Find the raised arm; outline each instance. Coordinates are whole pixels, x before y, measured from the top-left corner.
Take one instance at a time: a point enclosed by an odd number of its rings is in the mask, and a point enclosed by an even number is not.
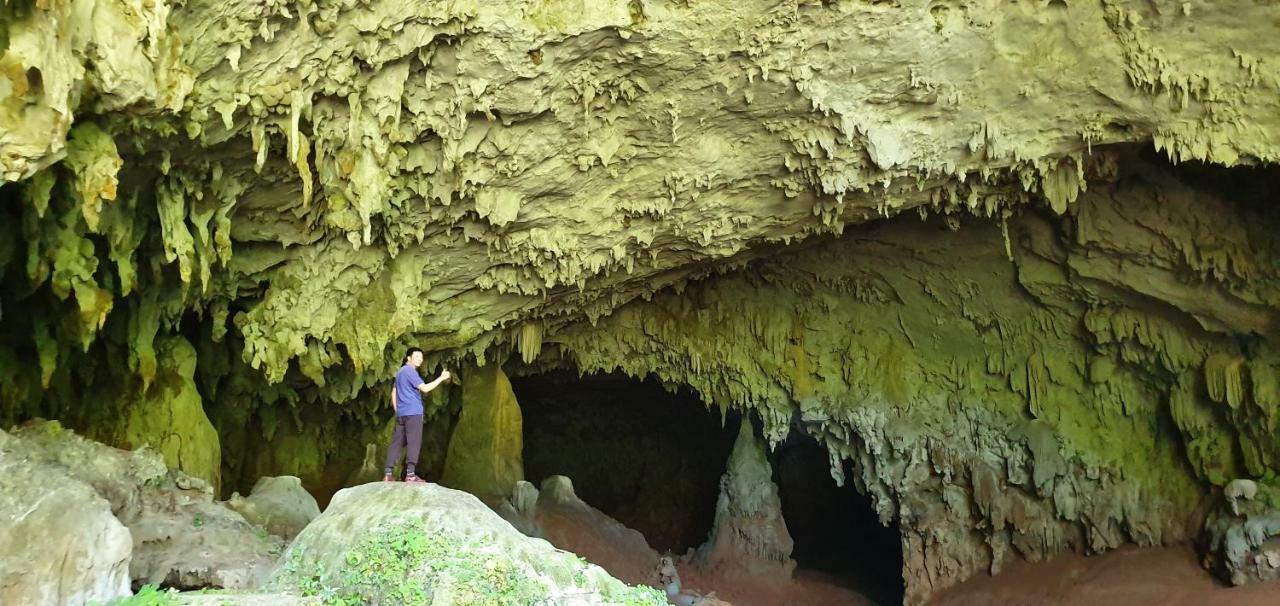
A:
[[[418,389],[424,394],[428,393],[450,378],[451,374],[445,369],[436,379],[428,383],[419,384]]]

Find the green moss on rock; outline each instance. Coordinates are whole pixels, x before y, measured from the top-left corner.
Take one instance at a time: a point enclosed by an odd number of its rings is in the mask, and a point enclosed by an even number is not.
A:
[[[464,375],[462,383],[462,406],[458,421],[453,430],[443,472],[442,484],[483,497],[509,496],[516,482],[524,479],[522,419],[520,409],[509,380],[499,365],[492,364],[468,370]]]
[[[630,587],[572,554],[557,550],[544,541],[523,536],[474,497],[434,485],[418,486],[375,483],[345,490],[336,495],[332,505],[300,534],[285,556],[268,587],[321,597],[326,604],[471,604],[519,606],[573,604],[656,606],[666,603],[664,594],[648,587]]]
[[[196,362],[195,349],[182,337],[168,337],[161,340],[157,350],[158,370],[155,381],[141,398],[126,405],[127,415],[113,442],[131,448],[148,445],[163,455],[166,466],[205,480],[217,491],[221,483],[221,455],[220,438],[205,412],[202,399],[193,380]]]

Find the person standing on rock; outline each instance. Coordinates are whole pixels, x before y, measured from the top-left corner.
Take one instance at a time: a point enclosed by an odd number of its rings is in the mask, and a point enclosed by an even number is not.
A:
[[[413,346],[407,352],[404,366],[397,372],[391,392],[391,404],[396,416],[396,422],[384,469],[384,482],[394,482],[394,468],[400,457],[401,448],[405,447],[405,482],[414,483],[425,482],[415,473],[421,445],[424,411],[422,397],[449,379],[451,375],[446,369],[432,382],[426,384],[418,373],[418,368],[422,365],[424,357],[422,350]]]

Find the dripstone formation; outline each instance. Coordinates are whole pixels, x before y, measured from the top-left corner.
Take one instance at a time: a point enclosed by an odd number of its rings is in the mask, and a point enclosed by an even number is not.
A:
[[[295,476],[324,502],[385,438],[388,381],[409,345],[428,351],[427,366],[524,375],[551,369],[624,373],[689,387],[712,407],[758,417],[770,445],[799,430],[817,438],[830,454],[832,474],[870,496],[882,521],[900,528],[909,603],[1012,560],[1205,538],[1207,565],[1235,583],[1276,577],[1280,456],[1275,419],[1280,406],[1280,168],[1280,7],[1259,1],[1102,2],[581,0],[402,2],[395,0],[15,1],[0,8],[0,425],[45,416],[117,447],[151,445],[169,467],[245,494],[260,476]],[[429,399],[427,449],[444,452],[467,395],[443,388]]]

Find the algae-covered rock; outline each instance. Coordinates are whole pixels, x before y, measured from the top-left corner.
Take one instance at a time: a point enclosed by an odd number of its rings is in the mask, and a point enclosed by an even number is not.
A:
[[[209,482],[217,493],[221,484],[221,450],[219,436],[204,411],[202,398],[194,382],[196,354],[191,344],[179,336],[162,340],[157,350],[158,369],[154,382],[140,399],[127,405],[127,418],[119,432],[116,442],[133,448],[148,446],[163,456],[165,465]]]
[[[304,529],[284,555],[281,568],[272,576],[270,588],[300,590],[305,594],[376,604],[597,604],[664,605],[664,595],[650,588],[632,588],[609,576],[605,571],[541,540],[523,536],[472,495],[431,484],[417,485],[372,483],[337,492],[325,512]]]
[[[344,483],[386,420],[386,381],[407,346],[420,345],[436,361],[489,367],[519,351],[522,364],[655,377],[691,388],[714,407],[757,412],[769,443],[803,430],[828,447],[833,475],[868,494],[882,521],[901,529],[909,601],[1013,560],[1180,541],[1201,497],[1233,479],[1279,476],[1280,288],[1275,166],[1280,156],[1275,2],[782,2],[330,2],[18,0],[0,8],[0,421],[52,417],[118,446],[154,445],[169,465],[243,490],[260,476],[297,475],[322,500]],[[457,430],[450,479],[480,494],[505,494],[519,476],[513,404]]]
[[[509,496],[515,483],[524,479],[522,422],[520,409],[509,380],[498,364],[493,364],[465,372],[462,385],[463,403],[460,416],[451,436],[441,484],[483,497]]]

